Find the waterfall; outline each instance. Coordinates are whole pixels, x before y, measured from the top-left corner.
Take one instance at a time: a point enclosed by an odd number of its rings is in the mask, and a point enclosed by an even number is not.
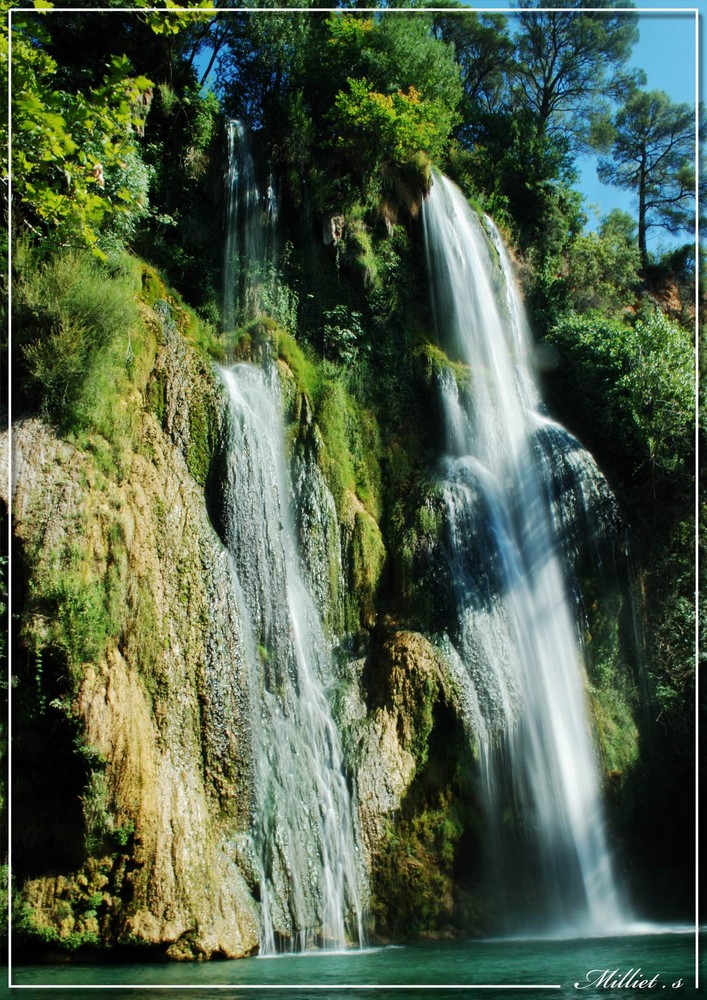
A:
[[[251,822],[251,854],[260,887],[261,921],[261,954],[274,954],[278,938],[301,950],[314,945],[342,949],[350,938],[362,943],[362,867],[349,792],[344,773],[341,742],[326,694],[333,679],[332,651],[324,635],[319,615],[304,580],[290,509],[291,486],[285,454],[279,386],[274,365],[268,372],[245,363],[220,371],[229,396],[229,432],[224,489],[223,535],[233,560],[234,571],[249,627],[255,759],[255,785]]]
[[[446,441],[441,468],[447,520],[446,554],[454,577],[455,623],[447,638],[454,672],[466,684],[489,825],[491,878],[512,907],[521,899],[526,875],[542,887],[542,914],[533,902],[535,928],[601,932],[624,925],[623,904],[614,879],[604,824],[597,762],[590,728],[579,632],[561,544],[573,533],[580,506],[591,517],[593,507],[605,506],[607,491],[596,488],[594,461],[566,431],[542,417],[524,312],[506,249],[489,219],[484,227],[457,188],[448,179],[436,175],[423,214],[435,319],[441,342],[451,356],[469,365],[471,389],[462,392],[451,370],[440,380]],[[560,497],[552,469],[563,463],[574,470],[575,484]],[[520,832],[509,834],[509,814],[515,815]],[[577,483],[586,483],[586,497],[579,496]]]
[[[266,191],[262,195],[258,187],[249,132],[240,120],[229,120],[226,124],[227,156],[224,180],[225,192],[225,241],[224,250],[222,321],[224,332],[234,331],[239,318],[255,316],[260,308],[263,285],[273,280],[272,272],[277,262],[277,221],[279,212],[274,171],[271,170]]]

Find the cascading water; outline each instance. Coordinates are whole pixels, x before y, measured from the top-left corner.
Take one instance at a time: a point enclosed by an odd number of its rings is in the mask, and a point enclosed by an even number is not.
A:
[[[274,368],[268,373],[247,363],[221,371],[229,395],[230,423],[224,491],[223,535],[230,551],[250,633],[251,688],[254,693],[254,733],[255,775],[251,827],[252,853],[260,887],[261,919],[261,954],[274,954],[277,938],[301,949],[314,945],[342,949],[349,938],[362,943],[363,876],[351,802],[344,773],[341,743],[325,691],[332,682],[332,655],[310,593],[304,583],[289,505],[291,489],[285,456],[278,380]]]
[[[277,232],[278,204],[274,174],[271,172],[266,192],[263,196],[258,188],[249,132],[240,120],[229,120],[226,125],[227,153],[227,166],[224,179],[226,203],[222,317],[223,331],[233,331],[240,313],[249,316],[257,314],[263,285],[273,277],[271,273],[277,262],[276,236]]]
[[[535,911],[535,928],[599,932],[623,925],[623,905],[615,883],[605,832],[597,766],[590,728],[577,624],[558,538],[563,519],[553,506],[552,449],[580,447],[564,430],[541,417],[523,309],[505,247],[488,219],[489,237],[459,190],[446,178],[435,176],[423,213],[436,323],[442,345],[470,368],[471,390],[464,393],[450,371],[441,381],[446,447],[442,476],[447,518],[447,554],[454,582],[456,623],[448,638],[451,666],[467,688],[468,711],[477,741],[491,835],[492,880],[502,889],[518,883],[529,868],[543,888],[543,915]],[[508,805],[521,814],[522,839],[508,848]],[[590,456],[582,451],[585,468],[596,469]]]
[[[247,131],[240,120],[229,120],[226,126],[227,148],[227,168],[225,178],[226,213],[223,276],[223,301],[222,318],[224,330],[229,331],[235,329],[237,308],[245,304],[251,277],[250,269],[260,261],[262,240],[258,211],[260,197],[255,178],[254,166]]]

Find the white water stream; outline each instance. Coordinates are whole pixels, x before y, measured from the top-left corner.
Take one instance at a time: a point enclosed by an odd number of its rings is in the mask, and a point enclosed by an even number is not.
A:
[[[457,672],[465,676],[477,737],[492,843],[493,879],[502,893],[525,868],[535,869],[542,885],[545,913],[534,918],[580,932],[617,929],[624,923],[624,907],[615,883],[606,837],[597,764],[588,717],[588,704],[573,601],[568,593],[558,538],[561,520],[550,501],[552,488],[538,442],[538,427],[551,424],[537,413],[539,402],[523,308],[505,247],[489,219],[485,230],[459,190],[447,179],[436,174],[423,214],[439,341],[448,353],[470,367],[471,390],[462,394],[451,371],[441,380],[446,436],[443,481],[448,527],[448,551],[453,570],[457,626],[450,638]],[[503,812],[509,801],[523,819],[522,855],[517,841],[509,858]],[[544,448],[570,436],[557,427],[558,434],[545,433]]]
[[[240,316],[251,318],[258,313],[263,285],[271,281],[277,258],[277,225],[279,213],[275,177],[271,169],[266,191],[261,193],[257,181],[249,133],[242,121],[233,119],[226,122],[227,159],[224,179],[225,191],[225,231],[223,276],[222,326],[225,332],[234,331]]]
[[[332,682],[332,654],[311,596],[304,582],[290,508],[291,487],[285,455],[281,402],[276,370],[268,373],[247,363],[220,371],[229,394],[230,422],[224,502],[224,531],[249,624],[255,760],[255,787],[252,799],[252,847],[259,876],[261,912],[261,954],[274,954],[278,947],[303,949],[314,946],[343,950],[349,941],[363,942],[362,915],[363,872],[354,824],[353,809],[345,777],[340,738],[325,691]]]

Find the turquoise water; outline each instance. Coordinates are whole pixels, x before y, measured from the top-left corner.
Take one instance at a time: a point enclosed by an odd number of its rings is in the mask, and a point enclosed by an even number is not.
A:
[[[13,969],[13,985],[26,987],[12,992],[13,997],[140,997],[175,996],[181,998],[229,997],[250,1000],[259,997],[281,1000],[334,997],[356,1000],[409,997],[582,997],[586,998],[680,994],[685,997],[695,993],[695,939],[693,931],[673,929],[620,937],[566,940],[476,940],[465,942],[433,942],[330,954],[319,953],[192,964],[126,965],[115,966],[69,965],[24,966]],[[592,984],[605,971],[610,973],[608,985]],[[623,979],[625,984],[611,988],[610,983]],[[652,984],[638,988],[636,981]]]

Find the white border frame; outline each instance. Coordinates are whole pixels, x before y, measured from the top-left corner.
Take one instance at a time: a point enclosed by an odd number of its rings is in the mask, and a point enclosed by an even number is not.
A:
[[[123,7],[117,8],[95,7],[80,8],[55,6],[47,9],[11,8],[7,11],[8,69],[7,117],[8,125],[7,172],[8,247],[7,270],[8,304],[8,428],[7,626],[8,684],[7,753],[8,881],[8,989],[60,990],[251,990],[256,991],[289,990],[433,990],[446,991],[469,990],[562,990],[562,984],[459,984],[416,985],[412,984],[192,984],[149,984],[45,985],[12,983],[12,839],[11,835],[12,801],[11,793],[12,743],[11,709],[12,705],[10,627],[12,619],[12,580],[11,573],[13,481],[11,420],[12,410],[12,319],[10,305],[12,297],[12,16],[15,11],[22,14],[47,15],[54,13],[154,13],[178,15],[182,13],[214,14],[219,13],[345,13],[347,8],[327,7],[220,7],[189,8]],[[695,336],[695,631],[694,713],[695,821],[695,990],[699,990],[699,934],[699,694],[699,618],[700,570],[699,529],[700,518],[699,433],[700,389],[699,380],[700,344],[699,336],[700,268],[699,188],[700,170],[699,140],[700,124],[700,9],[696,7],[568,8],[492,8],[474,5],[470,0],[468,8],[405,8],[357,7],[352,9],[359,13],[409,14],[442,12],[446,14],[493,13],[512,15],[551,13],[616,13],[693,14],[695,38]]]

